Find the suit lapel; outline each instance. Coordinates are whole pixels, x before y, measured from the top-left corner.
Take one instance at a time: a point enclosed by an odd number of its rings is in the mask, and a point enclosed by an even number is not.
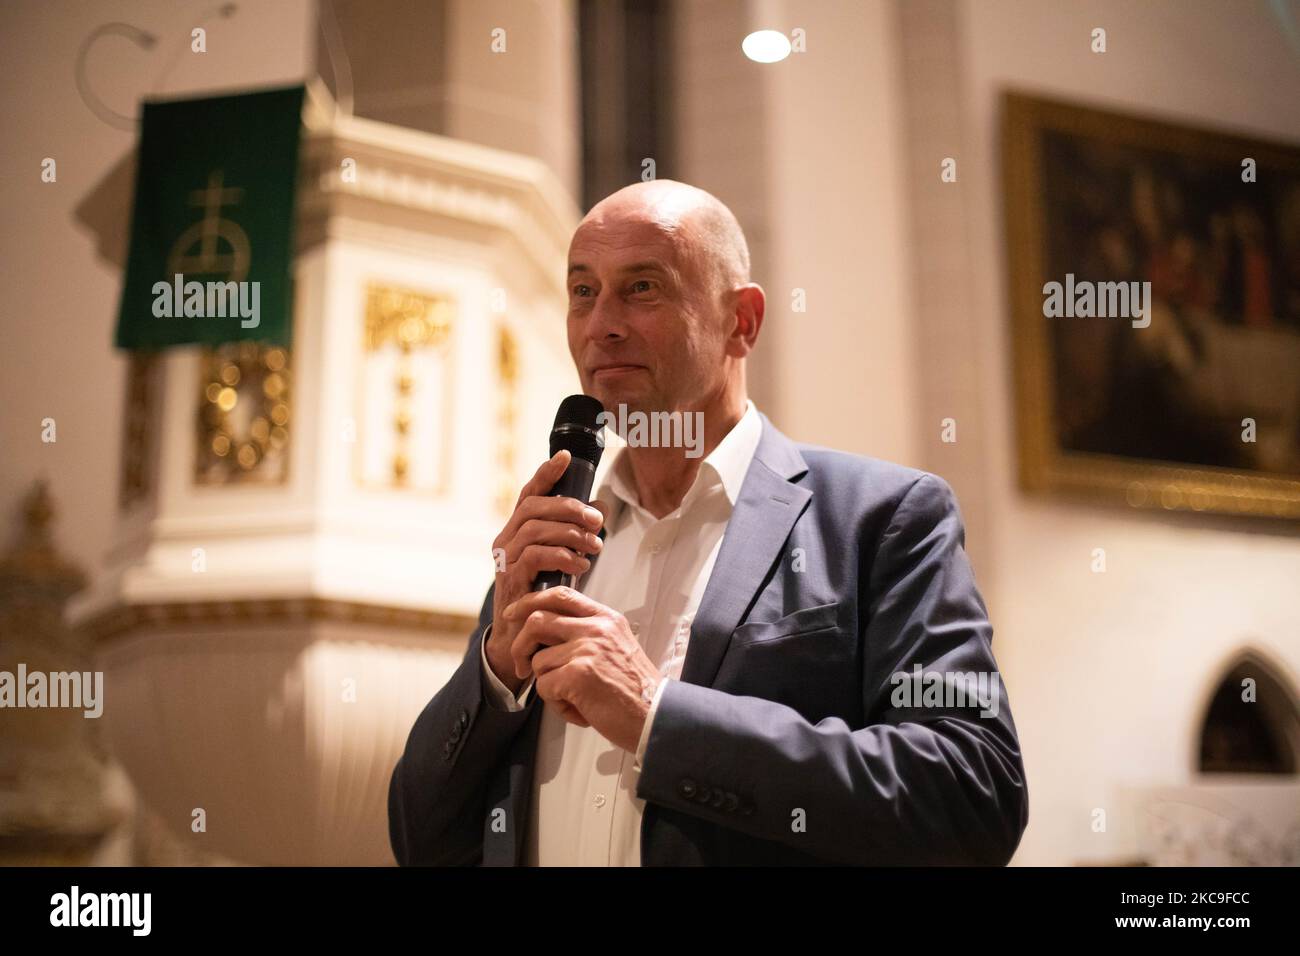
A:
[[[792,481],[807,471],[807,466],[794,444],[761,415],[763,431],[724,534],[722,544],[693,623],[681,680],[703,686],[711,686],[733,633],[752,604],[772,565],[779,560],[790,531],[812,496],[812,491]]]
[[[734,630],[740,624],[773,564],[778,560],[788,535],[813,494],[810,490],[793,482],[807,472],[807,465],[792,441],[774,427],[766,416],[760,413],[763,431],[726,529],[722,544],[691,630],[691,637],[683,667],[682,680],[705,686],[711,685]],[[592,566],[583,577],[584,587],[599,560],[600,553],[589,557]],[[604,540],[606,531],[603,526],[598,535]]]

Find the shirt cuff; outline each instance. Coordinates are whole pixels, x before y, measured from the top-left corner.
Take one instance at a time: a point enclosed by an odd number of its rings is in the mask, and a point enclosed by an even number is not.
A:
[[[650,736],[652,724],[665,688],[671,678],[663,677],[658,684],[649,708],[635,754],[634,769],[639,773]]]
[[[506,685],[495,675],[486,658],[486,646],[493,626],[489,624],[483,635],[480,651],[482,669],[487,682],[492,700],[502,709],[509,711],[518,711],[524,709],[535,683],[535,676],[530,676],[518,695],[514,695]]]

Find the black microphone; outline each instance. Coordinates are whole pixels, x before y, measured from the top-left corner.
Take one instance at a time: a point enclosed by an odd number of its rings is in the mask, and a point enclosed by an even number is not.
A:
[[[552,458],[560,449],[569,449],[571,460],[565,471],[547,495],[576,498],[585,504],[589,502],[596,469],[603,451],[601,416],[604,412],[602,402],[583,393],[566,397],[559,406],[550,437],[550,449]],[[575,586],[576,577],[560,571],[543,571],[533,581],[532,590],[537,591],[562,585]]]

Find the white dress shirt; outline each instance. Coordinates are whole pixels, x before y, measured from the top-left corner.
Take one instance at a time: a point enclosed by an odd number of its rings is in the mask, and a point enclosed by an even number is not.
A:
[[[624,614],[649,659],[658,665],[661,674],[635,755],[607,741],[594,728],[572,725],[546,706],[539,732],[523,863],[544,866],[639,866],[643,800],[635,796],[640,769],[665,681],[680,678],[693,620],[716,559],[725,529],[761,436],[761,421],[751,401],[742,417],[704,461],[678,509],[658,520],[640,504],[622,448],[613,456],[593,496],[609,505],[603,550],[578,588],[595,600]],[[524,708],[535,683],[531,676],[516,697],[493,673],[482,651],[482,665],[496,706],[515,711]]]

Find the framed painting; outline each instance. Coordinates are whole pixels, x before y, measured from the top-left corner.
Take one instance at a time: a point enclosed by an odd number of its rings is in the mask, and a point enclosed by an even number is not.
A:
[[[1028,490],[1082,495],[1130,506],[1300,519],[1300,148],[1009,92],[1003,100],[1003,164],[1021,484]]]

